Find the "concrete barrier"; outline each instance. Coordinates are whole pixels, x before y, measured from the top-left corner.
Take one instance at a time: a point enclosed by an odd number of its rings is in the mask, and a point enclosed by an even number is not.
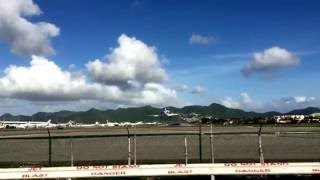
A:
[[[165,164],[143,165],[109,165],[87,166],[61,167],[41,167],[19,168],[0,168],[0,179],[28,179],[73,178],[115,177],[153,176],[178,176],[201,175],[274,175],[297,174],[320,174],[320,163],[316,162],[312,163],[293,163],[280,162],[276,163],[230,163],[202,164]]]

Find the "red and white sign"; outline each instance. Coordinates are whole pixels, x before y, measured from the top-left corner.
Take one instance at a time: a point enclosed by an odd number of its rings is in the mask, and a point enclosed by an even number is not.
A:
[[[145,176],[176,176],[199,175],[252,175],[295,174],[320,174],[320,163],[292,163],[281,162],[277,163],[228,163],[206,164],[190,164],[186,165],[182,164],[166,164],[144,165],[109,165],[87,166],[63,167],[42,167],[20,168],[0,168],[0,179],[40,179],[47,178],[45,179],[56,178],[77,178],[100,177],[122,177]]]

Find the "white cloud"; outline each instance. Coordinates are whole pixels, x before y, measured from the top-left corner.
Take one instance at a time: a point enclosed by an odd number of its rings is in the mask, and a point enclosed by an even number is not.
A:
[[[255,110],[259,108],[259,107],[253,100],[249,95],[249,94],[245,92],[241,92],[243,93],[240,93],[240,99],[236,100],[235,100],[232,98],[227,96],[221,101],[222,105],[223,105],[230,108],[236,108],[246,110]]]
[[[208,90],[200,86],[198,86],[192,87],[185,84],[182,84],[175,87],[176,92],[177,91],[182,92],[188,92],[194,94],[201,94],[206,92]]]
[[[198,86],[194,87],[194,88],[190,90],[190,93],[197,94],[205,93],[207,90],[204,88],[200,86]]]
[[[40,102],[49,109],[55,109],[63,106],[51,105],[50,104],[57,102],[64,104],[67,102],[73,102],[76,107],[79,101],[80,102],[86,101],[95,102],[108,104],[113,107],[120,105],[127,106],[147,105],[162,106],[166,105],[181,106],[177,99],[175,91],[161,84],[149,82],[135,88],[128,89],[124,90],[114,85],[99,84],[99,83],[88,81],[86,76],[81,73],[75,73],[63,70],[53,62],[43,57],[33,56],[29,66],[16,66],[12,65],[6,68],[4,72],[4,76],[0,78],[0,98],[5,99],[13,99],[24,102]],[[5,106],[10,101],[2,101],[0,105]],[[70,110],[70,106],[64,106]],[[14,111],[11,107],[11,112]]]
[[[195,44],[206,45],[212,43],[217,43],[218,41],[218,39],[212,36],[205,36],[198,34],[193,34],[190,36],[189,43],[191,44]]]
[[[189,86],[185,84],[182,84],[177,86],[176,85],[175,90],[181,92],[187,91],[191,88]]]
[[[307,100],[309,101],[313,101],[318,99],[315,97],[308,97]]]
[[[307,101],[307,97],[305,96],[296,96],[295,95],[294,100],[298,103],[306,102]]]
[[[242,92],[241,94],[240,92],[240,96],[241,97],[236,100],[230,97],[226,97],[220,102],[225,106],[231,108],[235,108],[242,109],[248,111],[265,112],[270,111],[287,112],[296,109],[302,109],[308,107],[320,107],[320,99],[316,98],[317,97],[298,96],[286,97],[278,99],[275,99],[268,102],[259,102],[251,98],[248,93]]]
[[[250,63],[249,63],[243,67],[242,72],[245,76],[249,76],[253,73],[273,73],[282,69],[294,66],[299,64],[300,63],[300,59],[292,53],[285,49],[284,49],[277,47],[272,47],[272,48],[264,50],[265,51],[261,53],[257,52],[253,54],[253,58]]]
[[[313,97],[301,96],[294,96],[292,97],[286,97],[282,98],[279,100],[274,101],[277,105],[277,103],[280,104],[284,103],[287,104],[304,104],[317,101],[317,98]]]
[[[243,103],[248,104],[253,102],[253,101],[249,95],[247,94],[249,93],[243,92],[241,93],[240,94],[240,95],[242,98]]]
[[[51,47],[50,38],[54,37],[59,35],[59,28],[53,24],[45,22],[32,23],[24,17],[32,16],[36,16],[42,13],[39,7],[31,0],[0,0],[0,40],[4,41],[9,44],[12,53],[23,55],[29,55],[33,54],[40,55],[49,55],[55,52],[53,48]]]
[[[272,102],[264,104],[263,108],[267,109],[280,111],[282,112],[286,112],[290,111],[294,109],[300,109],[308,107],[320,107],[320,99],[316,98],[317,97],[298,96],[294,96],[292,97],[286,97],[279,99],[273,100]]]
[[[131,86],[132,83],[138,84],[155,83],[162,83],[168,77],[165,71],[160,65],[160,60],[156,52],[155,47],[151,47],[133,37],[131,38],[123,34],[118,38],[119,47],[111,50],[110,54],[107,55],[107,62],[104,62],[98,59],[91,61],[86,65],[89,72],[93,80],[100,83],[118,85],[116,86],[126,87]]]
[[[74,64],[69,64],[68,68],[71,69],[75,69],[77,66]]]
[[[74,65],[70,65],[65,71],[53,61],[42,56],[32,55],[30,65],[25,66],[9,65],[2,73],[2,77],[0,77],[0,106],[2,106],[2,112],[12,112],[16,113],[21,112],[34,112],[42,107],[44,111],[55,111],[63,109],[77,110],[73,107],[77,107],[82,110],[91,106],[109,108],[147,105],[151,105],[160,107],[167,106],[181,106],[185,104],[177,99],[176,91],[165,86],[164,83],[167,77],[165,70],[160,66],[160,61],[154,47],[149,47],[141,41],[122,35],[118,38],[120,46],[111,50],[111,53],[107,55],[107,62],[103,62],[99,60],[87,63],[89,74],[79,71],[73,72]],[[17,105],[12,108],[12,103]],[[28,108],[21,108],[28,105]]]
[[[236,108],[234,109],[240,108],[240,103],[236,101],[232,98],[227,96],[228,97],[226,97],[221,101],[222,105],[223,105],[229,108]]]
[[[108,100],[118,99],[122,94],[118,87],[112,86],[102,86],[98,84],[88,84],[85,77],[80,74],[75,75],[69,71],[64,71],[53,62],[43,57],[33,56],[29,67],[19,66],[14,66],[12,65],[5,69],[5,76],[0,79],[0,96],[5,97],[11,97],[35,101],[53,101],[66,100],[89,99],[96,99],[101,98]]]
[[[146,104],[151,105],[160,105],[173,104],[173,103],[176,99],[176,93],[175,91],[164,86],[160,84],[154,83],[148,83],[144,85],[144,87],[141,92],[141,96],[133,97],[132,98],[133,103],[135,104],[139,104],[144,105]],[[177,105],[179,105],[175,102],[174,104]]]

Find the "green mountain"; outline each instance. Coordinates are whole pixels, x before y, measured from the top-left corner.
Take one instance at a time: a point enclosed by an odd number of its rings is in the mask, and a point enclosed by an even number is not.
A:
[[[178,112],[183,113],[185,114],[194,112],[201,115],[206,116],[213,116],[217,118],[246,118],[263,117],[277,115],[282,113],[276,112],[270,112],[262,113],[252,112],[247,112],[240,109],[238,109],[228,108],[222,105],[215,103],[210,104],[212,105],[206,106],[186,106],[180,109],[178,108],[172,108],[174,112]]]
[[[285,114],[290,114],[305,115],[311,115],[309,114],[320,112],[320,109],[315,107],[308,107],[304,109],[302,109],[294,110],[287,113]]]
[[[168,122],[177,120],[178,119],[173,117],[169,118],[160,119],[160,117],[156,117],[153,115],[160,115],[161,109],[150,106],[145,106],[141,107],[120,108],[113,110],[101,110],[92,108],[87,111],[81,111],[77,112],[73,111],[46,112],[40,112],[36,113],[31,116],[23,116],[21,115],[15,116],[7,113],[0,116],[0,120],[23,121],[46,121],[51,118],[53,122],[67,122],[70,120],[84,123],[105,122],[107,120],[111,122],[134,122],[141,121],[145,122],[164,121]],[[236,109],[228,108],[222,105],[214,103],[207,106],[198,106],[200,105],[186,106],[181,108],[171,107],[167,107],[171,112],[187,114],[191,113],[195,113],[199,114],[203,116],[212,116],[218,118],[237,118],[244,119],[262,117],[270,117],[276,115],[280,115],[281,113],[275,111],[262,113],[244,111],[240,109]],[[309,108],[294,110],[284,114],[302,114],[306,115],[317,112],[320,112],[320,108],[309,107]]]

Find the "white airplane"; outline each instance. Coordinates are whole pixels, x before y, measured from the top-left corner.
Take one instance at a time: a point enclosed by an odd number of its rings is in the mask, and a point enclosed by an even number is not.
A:
[[[165,107],[161,109],[160,114],[150,115],[147,116],[156,117],[162,117],[160,118],[167,117],[180,116],[180,114],[176,113],[172,113]]]
[[[74,121],[70,120],[69,122],[65,123],[61,123],[55,124],[58,129],[61,129],[69,127],[74,127],[76,123]]]
[[[110,127],[119,126],[119,123],[115,122],[109,122],[107,119],[106,126]]]
[[[98,127],[99,126],[99,122],[97,122],[93,124],[76,123],[73,125],[72,126],[72,127],[81,128],[89,128]]]
[[[162,116],[170,117],[175,116],[179,116],[179,114],[175,113],[171,113],[168,109],[167,110],[165,106],[161,111],[160,114],[160,116],[164,117]]]
[[[52,124],[50,119],[46,122],[42,122],[28,121],[0,121],[0,126],[6,128],[16,128],[20,129],[33,128],[48,128],[55,127],[55,124]]]
[[[159,114],[155,114],[153,115],[149,115],[147,116],[154,117],[160,117],[160,115]]]

